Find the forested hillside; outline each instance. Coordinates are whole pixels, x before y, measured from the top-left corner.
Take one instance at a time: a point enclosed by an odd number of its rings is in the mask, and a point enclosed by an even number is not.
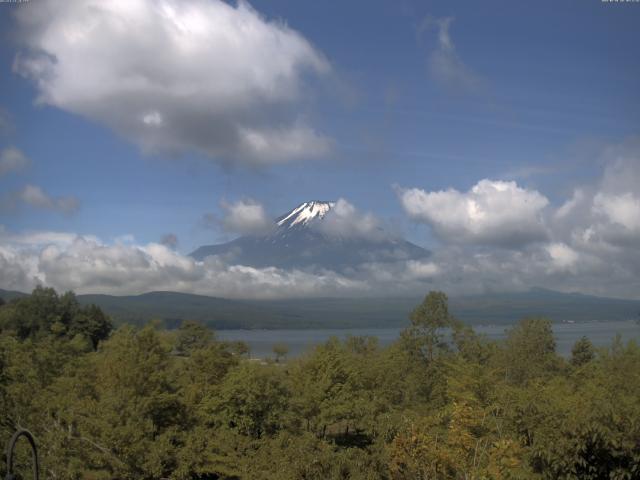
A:
[[[72,294],[58,295],[50,289],[37,289],[32,296],[16,299],[0,307],[0,441],[4,444],[18,426],[35,432],[45,479],[390,479],[640,479],[640,347],[615,341],[607,349],[596,351],[586,338],[576,343],[570,360],[557,356],[549,320],[538,318],[523,319],[502,342],[488,342],[449,314],[446,295],[432,291],[412,313],[410,325],[394,345],[381,349],[373,338],[333,339],[295,360],[286,360],[286,348],[278,349],[276,361],[251,361],[245,345],[219,342],[213,332],[192,321],[171,332],[152,324],[139,328],[124,325],[113,332],[110,321],[98,307],[80,306]],[[26,450],[19,458],[24,473],[28,470]],[[452,341],[441,331],[446,328],[454,329]]]
[[[237,300],[174,292],[151,292],[140,295],[120,296],[94,294],[77,295],[77,301],[82,305],[97,305],[112,318],[115,325],[129,324],[142,326],[151,321],[160,320],[167,329],[177,328],[183,320],[195,320],[214,329],[284,329],[404,327],[409,323],[407,318],[413,307],[422,300],[418,297],[386,297],[310,298],[267,300]],[[625,321],[640,319],[640,301],[600,297],[535,288],[525,292],[460,296],[451,298],[449,302],[450,311],[459,319],[470,325],[489,324],[511,325],[526,316],[543,316],[555,322]],[[25,293],[0,290],[0,295],[5,301],[25,297]]]

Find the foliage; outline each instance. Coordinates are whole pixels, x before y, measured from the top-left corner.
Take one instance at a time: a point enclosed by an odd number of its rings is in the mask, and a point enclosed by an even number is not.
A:
[[[450,316],[445,295],[434,291],[413,312],[408,330],[391,347],[381,348],[373,338],[330,339],[299,358],[262,361],[248,358],[246,346],[222,342],[201,325],[189,321],[171,333],[150,325],[143,328],[124,326],[109,335],[108,320],[98,310],[78,305],[72,292],[60,296],[50,289],[36,289],[31,297],[13,300],[0,307],[0,441],[4,443],[18,426],[28,427],[36,434],[46,478],[77,479],[342,479],[362,480],[465,479],[640,479],[640,348],[633,342],[625,345],[617,338],[608,349],[596,351],[587,340],[578,341],[568,362],[557,355],[549,321],[527,318],[511,329],[505,342],[490,342]]]
[[[205,347],[211,344],[214,339],[214,334],[209,328],[197,322],[191,321],[184,321],[178,329],[176,338],[175,347],[176,353],[183,355],[189,355],[194,351]]]
[[[50,335],[70,339],[78,335],[82,336],[91,342],[92,347],[96,349],[99,342],[107,338],[113,327],[110,319],[96,305],[81,306],[73,292],[67,292],[60,296],[51,288],[45,288],[37,286],[30,296],[15,299],[0,309],[0,331],[6,332],[22,340],[29,338],[36,339]]]
[[[589,362],[594,359],[596,355],[595,348],[591,342],[588,338],[583,336],[582,338],[575,343],[572,349],[572,353],[570,362],[574,367],[579,367]]]
[[[543,318],[525,318],[518,325],[507,331],[507,338],[502,352],[504,357],[505,369],[505,377],[512,383],[520,385],[555,373],[560,367],[562,362],[555,352],[555,342],[550,320]]]
[[[289,352],[289,348],[286,344],[282,343],[278,343],[273,346],[273,351],[275,355],[276,359],[276,363],[282,360],[286,357]]]

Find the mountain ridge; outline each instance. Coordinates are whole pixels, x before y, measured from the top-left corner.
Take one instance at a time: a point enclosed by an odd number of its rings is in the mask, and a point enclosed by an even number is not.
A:
[[[336,203],[328,201],[307,201],[275,219],[272,229],[266,233],[258,235],[243,235],[227,243],[200,246],[188,255],[200,262],[209,256],[222,255],[227,262],[261,268],[269,267],[307,269],[327,269],[339,272],[349,269],[353,269],[367,263],[382,263],[403,260],[416,260],[430,257],[430,251],[403,239],[389,236],[380,238],[352,237],[343,237],[326,233],[319,228]]]
[[[119,323],[142,325],[154,319],[161,320],[167,327],[174,328],[184,320],[196,320],[217,329],[256,328],[276,329],[283,328],[309,329],[315,328],[398,327],[409,325],[408,315],[421,300],[419,296],[395,297],[338,298],[331,297],[263,300],[238,300],[176,292],[159,291],[127,296],[92,294],[77,295],[81,304],[96,303]],[[569,321],[575,322],[636,320],[640,318],[640,300],[619,299],[538,289],[528,291],[452,296],[449,301],[452,315],[469,324],[495,324],[510,325],[527,316],[545,316],[556,322]],[[6,300],[28,295],[23,292],[0,290],[0,296]]]

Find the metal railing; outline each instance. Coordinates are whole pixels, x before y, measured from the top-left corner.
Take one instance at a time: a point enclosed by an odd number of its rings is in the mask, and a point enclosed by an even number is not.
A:
[[[7,473],[4,480],[14,480],[17,478],[14,472],[14,464],[13,460],[15,447],[18,440],[21,436],[26,437],[31,447],[32,452],[33,470],[33,480],[39,480],[39,468],[37,448],[34,436],[26,429],[20,429],[14,433],[14,434],[8,442],[6,452],[6,457]]]

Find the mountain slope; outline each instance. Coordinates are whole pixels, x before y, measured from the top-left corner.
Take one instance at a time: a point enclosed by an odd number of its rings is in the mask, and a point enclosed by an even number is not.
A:
[[[205,296],[172,292],[153,292],[135,296],[79,295],[78,299],[83,304],[95,303],[112,316],[117,323],[130,323],[140,325],[152,320],[161,320],[167,327],[175,327],[183,320],[197,320],[217,329],[234,328],[351,328],[362,327],[399,327],[408,325],[408,314],[422,299],[417,297],[371,298],[325,298],[282,300],[230,300]],[[545,316],[556,322],[569,321],[603,321],[636,320],[640,319],[640,301],[606,298],[577,294],[569,294],[540,289],[534,289],[527,292],[475,295],[450,298],[450,309],[453,315],[469,324],[512,324],[526,316]],[[0,290],[0,297],[9,300],[26,294]]]
[[[0,298],[1,298],[6,302],[28,296],[28,294],[21,292],[17,291],[0,289]]]
[[[80,303],[96,303],[117,319],[141,323],[155,318],[164,320],[167,325],[175,326],[183,319],[199,320],[215,328],[342,328],[365,327],[394,327],[407,325],[409,312],[422,300],[418,297],[332,298],[266,300],[228,300],[211,297],[171,292],[154,292],[138,296],[122,297],[79,295]],[[526,292],[472,295],[450,298],[450,309],[453,315],[468,324],[512,324],[527,316],[545,316],[556,322],[637,320],[640,316],[640,301],[607,298],[578,294],[570,294],[540,289],[533,289]]]
[[[289,212],[277,218],[271,231],[261,235],[245,235],[227,243],[200,247],[189,255],[200,261],[210,255],[222,255],[228,263],[247,265],[260,268],[272,266],[286,269],[315,267],[340,271],[370,262],[388,262],[392,261],[425,258],[429,256],[428,251],[403,239],[383,235],[378,238],[347,237],[326,233],[322,228],[322,223],[336,203],[312,201],[303,203]]]

